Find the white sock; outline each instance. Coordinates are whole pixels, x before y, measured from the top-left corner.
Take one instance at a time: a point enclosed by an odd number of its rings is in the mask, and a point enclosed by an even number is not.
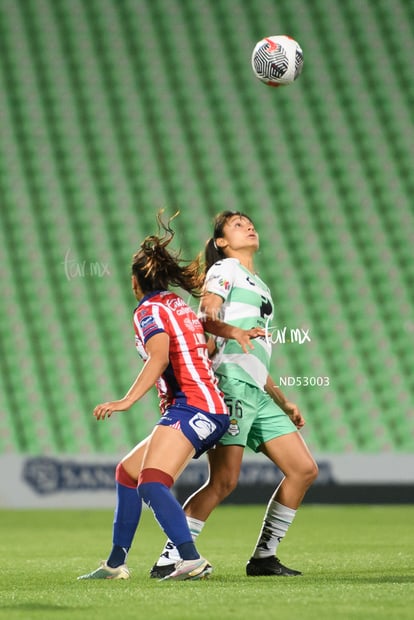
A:
[[[252,557],[257,559],[276,555],[278,545],[284,537],[295,516],[296,511],[271,499],[268,505],[265,515],[261,531]]]
[[[177,562],[181,558],[176,547],[172,541],[168,539],[160,556],[157,562],[157,566],[162,566]],[[186,518],[192,537],[193,541],[195,541],[197,537],[203,529],[205,522],[188,516]]]

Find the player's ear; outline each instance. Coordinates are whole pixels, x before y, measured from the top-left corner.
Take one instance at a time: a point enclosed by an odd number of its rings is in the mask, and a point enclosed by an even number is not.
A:
[[[223,237],[219,237],[215,239],[215,243],[217,247],[218,248],[222,249],[226,247],[227,246],[227,242]]]

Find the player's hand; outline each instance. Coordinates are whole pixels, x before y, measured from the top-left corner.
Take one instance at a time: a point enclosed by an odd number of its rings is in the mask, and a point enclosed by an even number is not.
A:
[[[238,343],[241,347],[244,353],[247,353],[255,348],[251,340],[258,337],[265,336],[265,330],[262,328],[256,327],[246,330],[239,328],[235,327],[233,337]]]
[[[305,421],[298,407],[294,403],[290,402],[286,402],[283,409],[288,416],[298,429],[302,428],[305,425]]]
[[[113,401],[100,404],[96,406],[93,412],[94,417],[98,420],[103,419],[111,417],[112,413],[116,411],[123,411],[129,408],[130,405],[125,401],[123,400],[119,400],[117,401]]]

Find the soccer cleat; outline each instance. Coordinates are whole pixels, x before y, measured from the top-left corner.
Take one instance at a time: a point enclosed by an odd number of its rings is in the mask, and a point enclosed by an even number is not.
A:
[[[175,567],[175,563],[171,563],[171,564],[164,565],[160,565],[154,564],[152,568],[151,567],[150,576],[152,578],[156,578],[161,579],[168,576],[169,575],[174,571]]]
[[[109,567],[105,561],[101,562],[101,563],[99,568],[92,572],[78,577],[77,580],[92,579],[130,579],[130,573],[128,567],[124,564],[119,566],[115,568]]]
[[[287,567],[280,563],[279,559],[273,556],[262,558],[250,558],[246,566],[246,572],[247,576],[269,576],[273,575],[278,576],[297,576],[302,574],[301,572]]]
[[[183,580],[198,580],[207,578],[213,570],[211,565],[203,558],[201,557],[194,560],[179,560],[175,565],[174,571],[161,579],[161,581],[170,579],[178,581]]]

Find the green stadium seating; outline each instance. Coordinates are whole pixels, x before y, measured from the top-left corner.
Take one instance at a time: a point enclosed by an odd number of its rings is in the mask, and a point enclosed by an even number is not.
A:
[[[272,374],[277,383],[287,377],[329,377],[329,386],[287,386],[282,388],[300,404],[308,422],[303,432],[314,453],[414,451],[413,381],[414,346],[412,238],[414,229],[413,192],[413,89],[411,59],[414,40],[413,3],[407,0],[367,2],[307,0],[216,0],[208,4],[187,0],[0,0],[0,267],[2,290],[0,321],[0,453],[122,453],[148,434],[159,414],[156,393],[151,393],[130,411],[98,424],[91,414],[97,402],[123,395],[141,367],[134,348],[132,314],[135,303],[130,287],[130,260],[144,236],[156,231],[155,216],[162,207],[169,216],[179,209],[175,243],[185,258],[195,258],[210,235],[213,215],[223,209],[239,209],[251,215],[262,237],[256,266],[275,294],[275,329],[308,329],[312,342],[275,344]],[[250,54],[255,42],[264,36],[286,32],[302,44],[305,58],[304,73],[293,86],[273,90],[257,82],[250,69]]]

